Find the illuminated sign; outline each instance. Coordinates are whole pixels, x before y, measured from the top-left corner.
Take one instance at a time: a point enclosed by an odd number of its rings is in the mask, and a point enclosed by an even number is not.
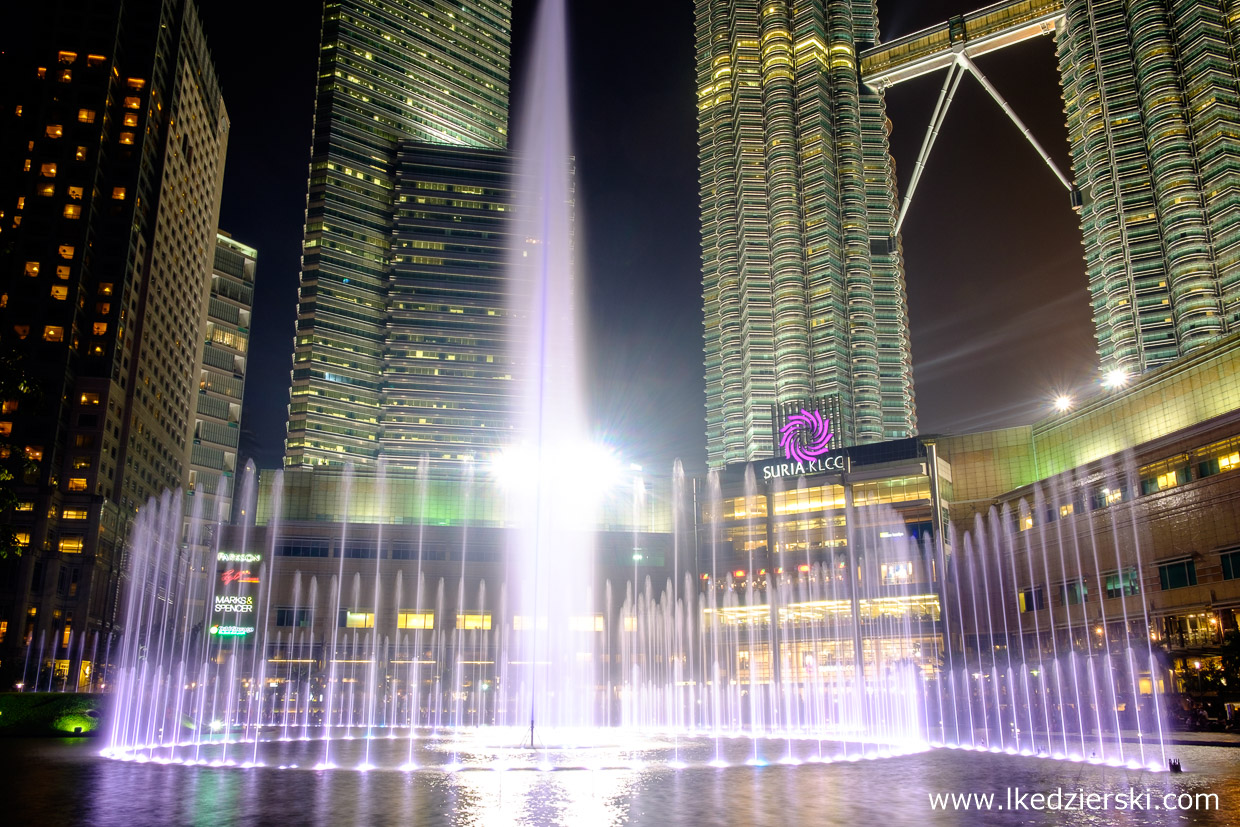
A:
[[[763,481],[808,475],[832,473],[842,473],[848,470],[847,455],[841,452],[803,461],[776,460],[761,464],[759,468]]]
[[[218,613],[254,613],[254,597],[247,595],[216,595],[215,600],[215,611]]]
[[[262,557],[261,554],[244,552],[219,552],[216,559],[220,562],[256,563],[261,561]]]
[[[237,582],[242,583],[259,583],[259,577],[248,569],[228,569],[220,572],[221,583],[226,584]]]
[[[833,435],[830,430],[830,420],[822,415],[821,411],[816,409],[812,412],[801,409],[799,413],[791,414],[780,430],[780,444],[787,459],[797,462],[807,462],[823,455],[828,451]]]
[[[253,633],[256,627],[250,626],[220,625],[214,625],[210,627],[210,634],[222,637],[238,637]]]

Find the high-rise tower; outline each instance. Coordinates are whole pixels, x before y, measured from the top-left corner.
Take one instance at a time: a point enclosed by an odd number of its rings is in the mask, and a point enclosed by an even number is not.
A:
[[[469,381],[460,382],[447,397],[428,397],[443,381],[423,383],[423,392],[411,394],[411,377],[423,368],[438,373],[439,362],[495,364],[493,325],[503,299],[487,304],[495,285],[485,283],[499,231],[487,218],[503,216],[495,170],[507,166],[501,154],[506,145],[511,15],[511,0],[470,0],[461,4],[433,0],[328,0],[325,5],[286,450],[286,465],[369,465],[382,458],[413,465],[419,453],[435,453],[435,461],[451,464],[476,453],[470,440],[430,439],[422,450],[412,443],[434,409],[455,433],[485,434],[484,421],[473,421],[480,404],[461,400]],[[452,320],[457,333],[440,341],[423,340],[427,320],[436,314]],[[419,144],[468,150],[456,159],[415,157]],[[474,335],[449,314],[480,317]],[[480,159],[477,180],[470,180],[470,157]],[[402,169],[418,180],[401,183]],[[391,421],[395,430],[385,438],[385,423]]]
[[[894,232],[897,208],[883,96],[859,84],[856,52],[878,39],[874,1],[696,0],[696,26],[708,457],[712,466],[773,455],[777,446],[772,421],[787,406],[817,406],[818,400],[837,398],[841,414],[831,427],[843,444],[909,437],[916,429],[905,287],[900,243]]]
[[[61,1],[33,11],[39,21],[4,59],[0,168],[0,347],[38,381],[42,399],[5,399],[0,424],[0,461],[28,460],[15,481],[16,509],[0,518],[16,530],[24,551],[0,570],[0,669],[16,664],[14,649],[31,642],[47,663],[28,662],[30,678],[51,662],[68,687],[91,676],[90,636],[101,658],[116,627],[126,532],[138,506],[188,481],[215,244],[229,123],[205,35],[191,0]]]
[[[1056,37],[1074,171],[1084,201],[1081,216],[1088,278],[1102,370],[1135,373],[1157,367],[1240,327],[1240,74],[1237,70],[1240,18],[1234,4],[1220,0],[1066,0],[1066,21]]]

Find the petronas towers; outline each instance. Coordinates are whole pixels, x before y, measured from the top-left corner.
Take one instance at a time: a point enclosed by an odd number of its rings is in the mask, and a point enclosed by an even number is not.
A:
[[[912,436],[916,429],[905,283],[900,243],[894,232],[897,208],[884,99],[860,83],[855,55],[878,38],[874,1],[794,2],[782,0],[696,0],[696,27],[707,403],[708,462],[713,466],[774,455],[774,425],[781,409],[839,404],[840,418],[833,428],[844,445]]]

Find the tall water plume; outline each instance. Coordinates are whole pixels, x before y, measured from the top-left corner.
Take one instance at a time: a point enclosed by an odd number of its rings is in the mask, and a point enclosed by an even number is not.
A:
[[[528,725],[574,726],[593,724],[597,718],[592,551],[589,500],[582,497],[581,474],[567,471],[588,457],[579,362],[577,285],[573,266],[571,157],[567,104],[566,20],[563,0],[542,0],[537,16],[520,131],[515,147],[517,170],[511,308],[522,334],[515,359],[520,385],[518,432],[523,442],[512,454],[523,483],[510,493],[510,503],[520,525],[508,581],[515,594],[514,639],[516,658],[509,680],[519,682],[518,714],[529,711]]]

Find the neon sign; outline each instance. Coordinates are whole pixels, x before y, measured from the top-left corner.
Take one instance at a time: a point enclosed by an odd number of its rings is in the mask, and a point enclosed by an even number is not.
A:
[[[764,482],[781,478],[832,473],[842,473],[848,471],[848,463],[846,453],[842,452],[823,455],[806,461],[775,460],[761,464],[758,468]]]
[[[256,627],[250,626],[218,625],[210,626],[210,634],[222,637],[238,637],[253,633]]]
[[[253,596],[245,595],[216,595],[215,600],[215,611],[218,613],[254,613],[254,600]]]
[[[226,584],[237,582],[242,583],[259,583],[260,581],[258,576],[254,574],[248,569],[229,569],[221,572],[220,575],[221,583]]]
[[[228,552],[220,551],[217,556],[217,561],[222,562],[255,563],[261,561],[262,557],[260,554],[245,552]]]
[[[798,463],[810,462],[828,452],[833,435],[830,430],[830,420],[822,415],[821,411],[816,409],[812,413],[802,408],[799,413],[790,415],[780,430],[780,444],[787,458]]]

